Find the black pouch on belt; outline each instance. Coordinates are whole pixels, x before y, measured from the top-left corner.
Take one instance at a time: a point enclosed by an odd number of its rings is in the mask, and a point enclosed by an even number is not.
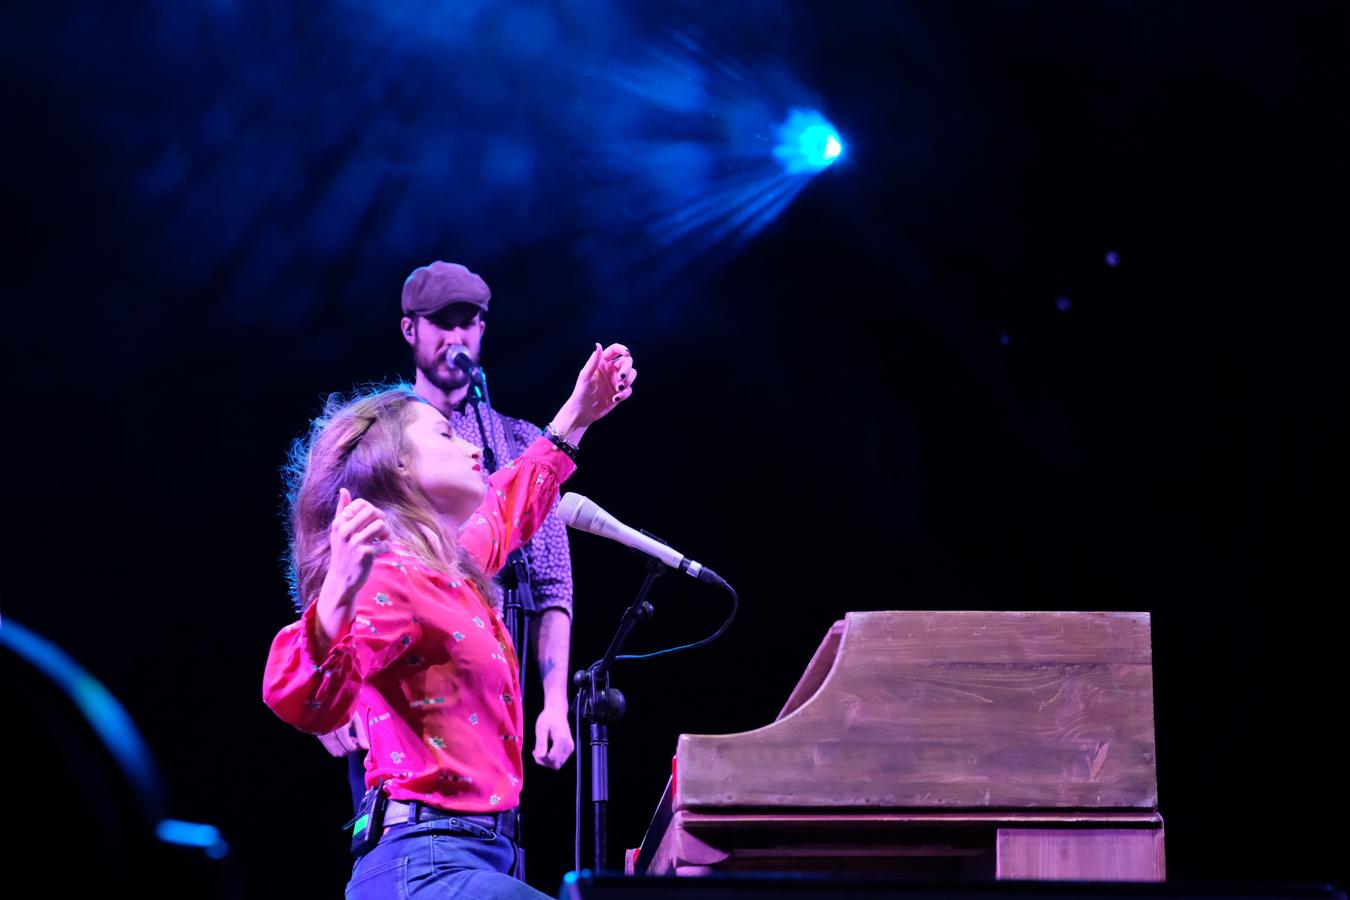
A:
[[[382,792],[383,779],[377,785],[367,790],[354,817],[345,827],[351,827],[351,852],[356,856],[361,856],[373,848],[379,841],[382,835],[384,816],[388,800],[387,795]]]

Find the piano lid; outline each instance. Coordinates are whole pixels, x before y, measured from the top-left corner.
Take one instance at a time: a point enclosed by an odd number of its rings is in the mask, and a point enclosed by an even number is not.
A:
[[[1157,809],[1149,615],[1145,613],[1081,612],[850,612],[827,636],[778,721],[753,731],[726,735],[682,735],[678,740],[676,809],[707,810],[736,808],[877,809]]]

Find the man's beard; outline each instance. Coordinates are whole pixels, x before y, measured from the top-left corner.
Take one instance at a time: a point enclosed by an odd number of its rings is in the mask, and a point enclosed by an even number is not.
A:
[[[415,366],[431,384],[447,394],[466,387],[469,382],[467,373],[456,367],[448,366],[449,372],[448,376],[440,375],[441,367],[445,362],[444,355],[425,355],[419,350],[415,355],[414,362]]]

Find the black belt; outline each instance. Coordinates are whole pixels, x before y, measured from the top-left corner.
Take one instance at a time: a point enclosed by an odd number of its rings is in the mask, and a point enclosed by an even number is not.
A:
[[[468,813],[448,811],[417,801],[406,802],[390,799],[387,803],[383,823],[386,827],[407,822],[416,823],[436,820],[445,822],[451,829],[458,830],[457,825],[462,824],[466,826],[462,830],[472,834],[480,829],[496,833],[513,840],[516,836],[515,823],[515,809],[497,813]]]

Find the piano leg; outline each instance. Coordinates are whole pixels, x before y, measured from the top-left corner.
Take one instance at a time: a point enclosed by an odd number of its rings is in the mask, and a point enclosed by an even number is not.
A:
[[[714,866],[727,860],[730,855],[727,851],[713,846],[686,831],[680,822],[676,821],[663,835],[654,855],[648,874],[704,875],[714,871]]]

